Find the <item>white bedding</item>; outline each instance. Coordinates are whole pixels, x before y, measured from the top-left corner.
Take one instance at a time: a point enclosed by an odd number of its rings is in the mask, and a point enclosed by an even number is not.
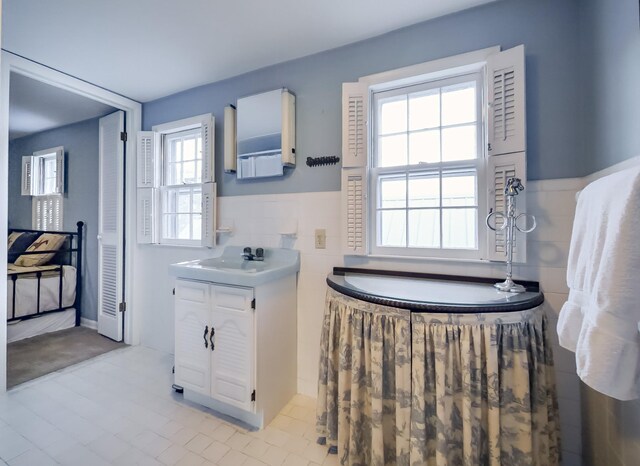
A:
[[[7,342],[9,343],[32,337],[46,333],[70,328],[75,326],[76,312],[73,307],[64,311],[51,313],[43,315],[37,318],[20,321],[7,322]]]
[[[7,278],[7,319],[33,314],[37,313],[37,278],[33,275],[19,277],[16,282],[15,315],[13,311],[13,297],[14,291],[13,282],[9,274]],[[40,284],[40,312],[57,309],[59,305],[58,297],[59,293],[59,272],[51,272],[52,266],[21,268],[9,264],[9,273],[13,270],[19,269],[32,271],[36,269],[43,271]],[[72,306],[75,300],[76,284],[76,269],[72,266],[63,266],[63,280],[62,307]]]

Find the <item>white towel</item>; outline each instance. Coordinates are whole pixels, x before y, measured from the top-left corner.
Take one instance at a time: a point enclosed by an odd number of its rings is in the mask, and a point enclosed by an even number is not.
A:
[[[577,374],[587,385],[604,394],[622,400],[637,399],[640,394],[640,166],[607,176],[590,184],[580,193],[575,214],[567,271],[567,282],[570,289],[569,296],[560,313],[558,324],[558,332],[561,346],[576,352]]]

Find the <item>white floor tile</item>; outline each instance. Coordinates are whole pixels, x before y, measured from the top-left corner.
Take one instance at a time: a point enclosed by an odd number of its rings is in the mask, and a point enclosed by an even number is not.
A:
[[[131,347],[107,354],[57,373],[22,385],[0,397],[0,465],[41,465],[58,464],[74,466],[132,465],[141,466],[181,465],[186,466],[268,466],[329,464],[325,449],[313,442],[314,400],[298,394],[270,426],[260,431],[250,432],[213,415],[207,410],[185,401],[171,390],[173,361],[171,355],[141,347]]]

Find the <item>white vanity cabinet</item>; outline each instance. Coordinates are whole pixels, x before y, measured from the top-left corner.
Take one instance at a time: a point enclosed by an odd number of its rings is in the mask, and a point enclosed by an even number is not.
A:
[[[296,392],[296,278],[294,274],[255,287],[233,286],[217,283],[178,278],[175,283],[175,384],[183,387],[185,398],[241,420],[259,428],[270,422]]]

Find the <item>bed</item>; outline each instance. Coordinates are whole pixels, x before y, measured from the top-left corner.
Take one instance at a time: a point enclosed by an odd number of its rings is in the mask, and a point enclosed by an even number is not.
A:
[[[77,222],[77,232],[54,231],[45,232],[36,230],[10,229],[9,251],[16,248],[11,239],[19,236],[31,244],[23,251],[19,250],[9,254],[9,260],[16,260],[7,264],[7,341],[11,342],[45,333],[79,325],[81,313],[82,255],[82,246],[83,222]],[[48,242],[42,238],[56,237],[56,243],[52,249],[46,249]],[[37,262],[47,262],[43,264]]]

